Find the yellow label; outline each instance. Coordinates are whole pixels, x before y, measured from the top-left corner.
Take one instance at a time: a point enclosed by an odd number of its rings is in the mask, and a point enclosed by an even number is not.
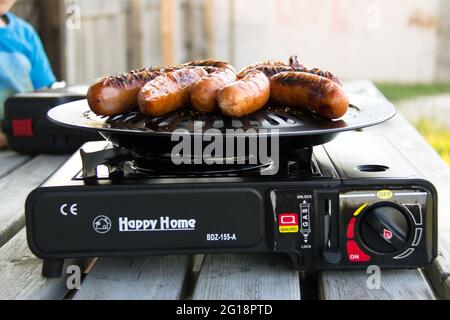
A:
[[[377,197],[382,200],[388,200],[392,198],[393,196],[393,192],[389,190],[381,190],[377,192]]]
[[[299,227],[296,225],[292,225],[294,226],[279,226],[279,232],[282,233],[297,233],[299,231]]]
[[[369,204],[370,203],[366,203],[362,205],[354,212],[354,216],[358,216]]]

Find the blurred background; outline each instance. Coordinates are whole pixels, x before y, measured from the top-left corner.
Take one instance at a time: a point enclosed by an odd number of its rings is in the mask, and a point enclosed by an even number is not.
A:
[[[69,84],[89,83],[100,76],[114,74],[143,66],[174,64],[194,59],[209,58],[228,60],[238,69],[260,60],[273,59],[286,61],[291,54],[298,54],[305,65],[331,70],[345,80],[366,79],[374,81],[384,94],[395,103],[450,164],[450,0],[264,0],[19,0],[13,9],[14,13],[32,23],[39,32],[56,75]]]

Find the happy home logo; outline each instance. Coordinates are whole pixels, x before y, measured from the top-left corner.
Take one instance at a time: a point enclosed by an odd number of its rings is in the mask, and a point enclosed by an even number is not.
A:
[[[100,215],[95,218],[93,222],[93,227],[96,232],[102,234],[104,234],[110,231],[112,224],[111,220],[106,216],[102,215]]]

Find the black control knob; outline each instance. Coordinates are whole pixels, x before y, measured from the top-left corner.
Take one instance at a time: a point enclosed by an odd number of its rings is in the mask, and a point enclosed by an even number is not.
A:
[[[401,250],[405,247],[410,233],[410,228],[407,216],[398,208],[388,205],[371,207],[361,218],[360,229],[361,240],[371,249],[376,252],[383,253],[389,253]]]

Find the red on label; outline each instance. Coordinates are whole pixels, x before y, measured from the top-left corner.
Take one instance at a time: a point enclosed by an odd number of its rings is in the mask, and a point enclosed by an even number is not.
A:
[[[356,262],[365,262],[370,261],[371,257],[364,253],[362,250],[355,241],[351,240],[347,241],[347,250],[348,258],[349,262],[353,263]]]
[[[348,225],[347,234],[347,238],[349,239],[353,239],[354,237],[355,230],[356,218],[352,218],[349,223]]]
[[[298,221],[299,221],[297,213],[284,213],[278,215],[279,225],[280,226],[289,226],[298,225]]]

